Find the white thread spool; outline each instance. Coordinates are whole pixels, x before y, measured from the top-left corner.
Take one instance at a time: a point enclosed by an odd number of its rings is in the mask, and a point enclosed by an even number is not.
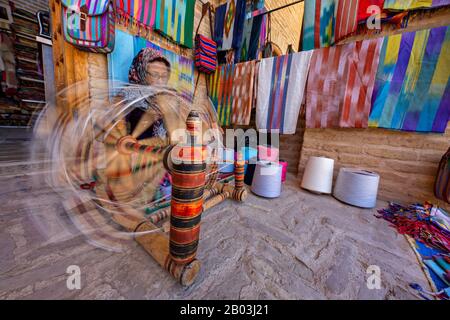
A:
[[[380,176],[376,173],[359,169],[341,168],[337,179],[333,194],[335,198],[345,203],[362,208],[374,208],[376,204]]]
[[[309,158],[305,169],[302,181],[301,187],[310,191],[323,194],[331,194],[332,190],[333,175],[334,165],[334,160],[329,158],[321,157],[313,157],[315,156]]]
[[[265,161],[259,161],[256,165],[251,188],[252,192],[259,196],[270,198],[278,198],[281,194],[281,188],[282,166],[278,163],[271,162]]]

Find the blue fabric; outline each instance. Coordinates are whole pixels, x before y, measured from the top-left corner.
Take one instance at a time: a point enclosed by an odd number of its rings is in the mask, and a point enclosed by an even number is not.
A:
[[[221,5],[216,8],[215,20],[214,31],[214,37],[213,35],[214,40],[217,44],[217,48],[220,49],[222,46],[223,39],[224,23],[227,5],[226,3]]]
[[[423,244],[416,240],[416,248],[417,252],[421,255],[422,259],[428,259],[435,255],[441,254],[445,253],[442,251],[437,249],[431,248]],[[438,291],[442,290],[448,287],[432,270],[432,269],[427,266],[427,268],[432,279]]]
[[[243,38],[244,24],[246,17],[246,0],[237,0],[236,14],[234,23],[233,36],[232,46],[235,50],[235,63],[240,63],[241,48],[243,43]]]

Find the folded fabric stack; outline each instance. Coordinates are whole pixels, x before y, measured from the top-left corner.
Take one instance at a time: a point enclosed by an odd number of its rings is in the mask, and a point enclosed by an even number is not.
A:
[[[44,79],[39,61],[38,51],[39,47],[35,39],[39,29],[38,23],[35,14],[22,9],[14,8],[12,13],[14,21],[12,27],[15,37],[14,45],[16,60],[16,74],[18,82],[18,87],[16,97],[19,101],[18,108],[8,109],[13,113],[7,114],[3,113],[3,120],[16,126],[29,126],[33,114],[39,111],[45,104],[45,94]]]
[[[427,202],[423,204],[415,204],[407,206],[403,206],[395,203],[390,203],[388,208],[379,210],[377,218],[382,218],[390,222],[395,229],[401,234],[405,235],[420,261],[424,270],[433,283],[433,292],[426,291],[419,285],[415,283],[409,284],[413,289],[417,290],[420,296],[428,300],[435,297],[446,300],[450,298],[450,214],[438,207]]]

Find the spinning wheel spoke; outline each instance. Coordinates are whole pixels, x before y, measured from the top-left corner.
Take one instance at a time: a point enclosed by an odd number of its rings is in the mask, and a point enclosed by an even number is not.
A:
[[[139,144],[149,146],[158,146],[162,147],[167,146],[169,142],[167,138],[155,137],[150,137],[152,138],[147,138],[139,140],[138,141]]]
[[[160,118],[160,116],[154,112],[150,111],[146,111],[141,117],[136,126],[131,134],[132,137],[136,139],[149,128],[156,121]]]

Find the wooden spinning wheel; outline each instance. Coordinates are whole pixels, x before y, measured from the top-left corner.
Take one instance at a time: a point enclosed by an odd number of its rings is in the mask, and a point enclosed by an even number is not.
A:
[[[115,104],[79,113],[76,120],[62,115],[52,122],[54,134],[50,136],[53,155],[57,155],[57,162],[61,164],[59,170],[78,196],[80,190],[94,203],[108,213],[113,221],[131,233],[136,241],[165,269],[183,285],[190,285],[196,277],[200,267],[196,254],[198,249],[201,216],[204,211],[230,198],[240,202],[246,198],[247,192],[243,185],[244,163],[239,156],[235,164],[235,185],[217,181],[217,163],[211,161],[207,166],[207,160],[217,154],[217,150],[208,153],[208,141],[203,141],[204,131],[217,125],[207,111],[200,110],[192,111],[191,106],[172,93],[152,95],[152,106],[142,112],[136,124],[132,127],[127,116],[134,109],[132,104],[124,100]],[[171,181],[171,194],[160,199],[155,195],[162,179],[169,174]],[[151,136],[146,134],[155,123],[162,121],[167,133]],[[159,225],[168,219],[167,229],[163,231]],[[145,214],[151,208],[152,214]]]

